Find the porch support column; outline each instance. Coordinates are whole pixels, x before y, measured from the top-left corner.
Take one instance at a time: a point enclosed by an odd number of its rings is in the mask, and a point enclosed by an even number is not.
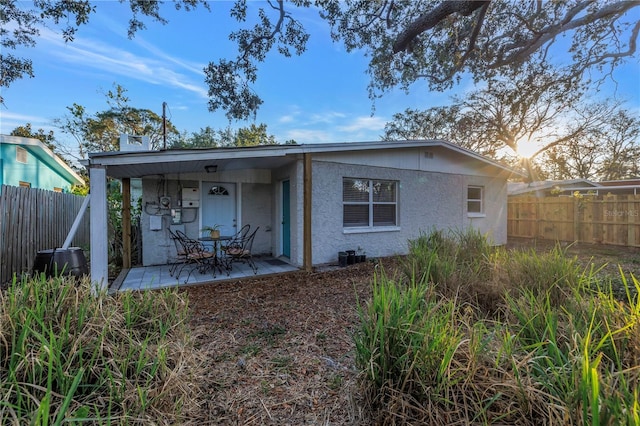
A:
[[[106,171],[104,167],[100,166],[92,166],[89,171],[90,173],[90,191],[91,195],[90,204],[90,248],[91,278],[93,286],[99,289],[107,288],[108,284],[108,247],[107,196]]]
[[[304,194],[303,199],[303,269],[308,272],[311,272],[312,268],[312,168],[311,153],[304,153],[304,165],[303,190]]]
[[[130,178],[122,178],[122,234],[123,256],[123,269],[127,269],[131,268],[131,201]]]

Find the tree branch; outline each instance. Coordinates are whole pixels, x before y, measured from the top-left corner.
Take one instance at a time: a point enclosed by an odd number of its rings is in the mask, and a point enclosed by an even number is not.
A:
[[[488,4],[491,0],[483,1],[456,1],[448,0],[443,2],[428,13],[422,15],[412,22],[408,24],[406,28],[396,39],[393,45],[393,54],[406,50],[414,39],[420,34],[433,28],[444,19],[450,15],[457,13],[467,17],[476,10]]]
[[[614,16],[620,16],[630,9],[638,5],[638,2],[632,1],[621,1],[602,8],[594,14],[590,14],[577,19],[573,19],[585,8],[586,8],[589,2],[577,6],[570,10],[564,18],[559,23],[545,27],[537,32],[530,38],[517,43],[505,46],[490,67],[495,68],[512,63],[522,61],[528,57],[546,43],[552,40],[558,35],[581,27],[589,23]]]
[[[262,41],[267,40],[273,39],[277,34],[281,32],[282,24],[286,16],[284,8],[283,0],[277,0],[278,6],[279,7],[275,7],[270,1],[268,2],[271,7],[279,11],[279,15],[278,20],[273,30],[270,34],[256,37],[255,36],[245,48],[241,59],[246,62],[252,47]]]

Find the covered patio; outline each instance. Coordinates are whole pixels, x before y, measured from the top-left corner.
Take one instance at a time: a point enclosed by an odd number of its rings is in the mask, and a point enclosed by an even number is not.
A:
[[[123,270],[115,281],[109,287],[110,292],[158,289],[180,286],[188,286],[216,282],[262,277],[289,272],[298,271],[299,268],[276,258],[266,256],[253,258],[257,269],[256,275],[247,263],[234,263],[233,268],[228,275],[224,273],[218,273],[214,275],[212,271],[201,273],[196,269],[186,268],[178,276],[170,274],[171,265],[141,266]]]
[[[182,232],[189,238],[202,240],[204,228],[214,226],[220,229],[221,237],[232,237],[246,224],[258,232],[251,252],[258,261],[258,275],[278,273],[311,268],[310,195],[311,158],[300,146],[272,146],[241,148],[182,149],[174,150],[150,151],[146,145],[132,148],[124,145],[121,140],[121,152],[92,153],[87,164],[90,172],[91,192],[91,276],[93,281],[117,290],[167,287],[254,276],[254,272],[247,265],[236,264],[228,277],[225,271],[218,274],[201,274],[196,271],[189,276],[187,269],[178,278],[168,273],[178,252],[171,237],[172,233]],[[119,179],[122,183],[123,271],[115,282],[107,284],[107,178]],[[140,199],[140,208],[142,267],[134,267],[131,261],[131,237],[127,234],[131,221],[132,179],[141,180],[141,192],[134,195]],[[294,217],[293,212],[305,211],[301,218]]]

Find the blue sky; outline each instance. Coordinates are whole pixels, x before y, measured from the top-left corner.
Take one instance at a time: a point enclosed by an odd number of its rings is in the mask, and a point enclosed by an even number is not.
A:
[[[6,106],[0,106],[0,133],[7,134],[16,127],[28,123],[35,129],[53,130],[60,142],[74,143],[52,125],[53,119],[63,117],[73,102],[82,105],[91,114],[107,109],[105,93],[116,83],[124,87],[133,107],[153,110],[161,116],[163,102],[167,103],[167,116],[180,131],[194,132],[209,126],[215,129],[226,128],[230,123],[221,110],[211,114],[207,109],[207,92],[203,70],[209,61],[236,57],[235,45],[227,39],[229,32],[237,27],[237,23],[228,17],[229,2],[214,2],[211,13],[200,7],[194,12],[175,12],[168,1],[161,13],[170,21],[166,25],[146,20],[147,29],[138,32],[134,40],[127,39],[128,5],[113,1],[99,1],[88,25],[81,27],[74,42],[65,44],[59,34],[50,30],[42,30],[36,47],[17,51],[33,60],[36,77],[19,80],[3,91]],[[298,143],[312,143],[377,140],[393,114],[410,107],[423,109],[448,103],[450,96],[472,88],[471,82],[464,82],[451,92],[430,92],[424,83],[414,83],[408,96],[398,89],[375,101],[375,112],[367,93],[367,59],[362,52],[347,53],[341,43],[331,42],[328,25],[312,10],[301,10],[297,16],[311,35],[306,52],[300,57],[285,58],[274,51],[260,66],[258,80],[252,87],[265,100],[255,120],[255,124],[266,123],[268,132],[281,142],[294,138]],[[628,101],[624,106],[640,113],[640,67],[637,59],[614,73],[618,87],[609,84],[593,96],[604,96],[614,91]],[[234,122],[231,127],[249,126],[251,122]],[[249,1],[250,8],[257,5]]]

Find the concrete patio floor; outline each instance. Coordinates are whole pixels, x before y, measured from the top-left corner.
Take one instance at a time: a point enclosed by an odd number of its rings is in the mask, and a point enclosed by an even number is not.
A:
[[[201,274],[197,269],[192,271],[193,266],[185,266],[179,276],[172,276],[169,272],[172,265],[162,265],[142,267],[135,267],[128,270],[123,270],[115,281],[110,285],[110,291],[145,290],[180,286],[195,285],[219,281],[234,280],[245,278],[250,278],[295,271],[300,269],[282,260],[270,257],[258,257],[254,258],[257,268],[256,275],[248,264],[234,261],[232,270],[228,276],[226,272],[221,273],[216,270],[215,277],[212,270]]]

